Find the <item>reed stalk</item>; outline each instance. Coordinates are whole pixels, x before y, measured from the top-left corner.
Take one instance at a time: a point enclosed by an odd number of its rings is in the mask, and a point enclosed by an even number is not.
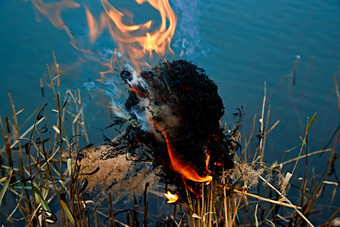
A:
[[[1,174],[0,183],[0,207],[4,208],[7,196],[12,196],[18,203],[7,212],[1,211],[5,224],[14,225],[18,223],[30,226],[46,226],[51,223],[67,226],[100,226],[104,224],[111,226],[151,226],[148,196],[149,190],[146,184],[141,199],[135,198],[134,208],[116,212],[112,201],[113,197],[110,190],[106,193],[107,208],[102,210],[96,196],[90,197],[86,189],[88,182],[81,177],[87,172],[80,166],[78,157],[82,155],[81,139],[90,142],[85,125],[85,120],[80,90],[73,91],[67,90],[64,95],[60,93],[62,73],[53,52],[55,73],[47,66],[51,87],[55,101],[56,120],[51,127],[47,126],[47,118],[43,115],[46,105],[42,107],[31,125],[23,130],[20,126],[20,118],[11,95],[9,95],[12,112],[12,119],[0,117],[0,124],[3,144],[0,155]],[[340,135],[340,130],[337,131],[332,147],[311,152],[308,147],[310,129],[316,118],[316,114],[307,120],[306,130],[297,157],[280,163],[265,164],[266,138],[280,122],[270,123],[270,104],[266,110],[266,84],[265,82],[260,125],[260,137],[257,145],[253,146],[257,124],[257,114],[253,117],[251,133],[241,138],[241,117],[235,121],[228,135],[233,142],[233,146],[235,169],[225,170],[209,184],[203,183],[197,185],[201,192],[200,196],[194,195],[188,187],[184,186],[185,194],[176,204],[170,205],[172,214],[164,225],[169,226],[211,227],[216,226],[261,225],[265,224],[274,225],[283,222],[289,226],[302,225],[314,226],[311,220],[313,208],[324,191],[325,187],[333,187],[332,203],[336,195],[338,184],[329,179],[329,175],[336,158],[336,150]],[[309,161],[314,155],[329,152],[328,160],[320,182],[315,175],[308,179]],[[288,195],[291,177],[297,175],[297,167],[303,164],[305,168],[300,189],[301,198],[294,202]],[[294,162],[294,166],[291,171],[291,176],[283,171],[283,167]],[[338,208],[324,225],[330,224],[340,212]],[[126,225],[120,218],[123,212],[126,216]],[[61,211],[61,220],[56,215],[57,211]],[[335,81],[338,101],[339,97],[338,87]],[[42,95],[44,96],[43,83],[41,82]],[[226,124],[223,129],[228,134]],[[237,148],[242,141],[242,149]],[[72,121],[65,121],[67,116]]]

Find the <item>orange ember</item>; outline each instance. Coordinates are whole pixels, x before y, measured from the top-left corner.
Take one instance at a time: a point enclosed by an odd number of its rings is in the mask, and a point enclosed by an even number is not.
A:
[[[173,203],[177,201],[179,197],[178,196],[177,194],[172,194],[172,193],[168,191],[167,193],[164,193],[165,197],[168,199],[167,203]]]
[[[137,89],[133,87],[129,87],[130,90],[140,97],[146,96],[142,93],[142,92]]]
[[[197,172],[187,163],[178,159],[178,155],[175,149],[174,148],[172,143],[168,137],[167,133],[156,123],[152,121],[152,125],[157,129],[162,132],[163,135],[166,141],[168,152],[169,155],[172,168],[177,172],[180,173],[183,179],[190,180],[196,182],[206,182],[208,183],[212,181],[212,176],[208,176],[208,175],[204,177],[199,176]]]

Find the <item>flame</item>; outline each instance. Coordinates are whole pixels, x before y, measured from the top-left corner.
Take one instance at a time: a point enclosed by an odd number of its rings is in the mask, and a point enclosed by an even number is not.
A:
[[[119,51],[121,52],[134,67],[137,72],[140,72],[142,66],[150,66],[144,59],[148,54],[151,58],[153,53],[160,55],[164,55],[167,50],[172,51],[170,47],[171,40],[175,32],[177,19],[171,8],[168,0],[135,0],[139,4],[147,2],[160,13],[161,20],[161,24],[159,28],[154,30],[151,29],[153,22],[151,19],[143,24],[135,25],[125,25],[122,20],[125,15],[112,6],[107,0],[101,0],[101,2],[105,11],[100,16],[100,21],[97,22],[92,14],[86,6],[85,8],[89,29],[90,40],[93,44],[105,29],[108,29],[111,36],[117,43]]]
[[[43,0],[31,0],[34,5],[39,12],[47,17],[50,21],[56,28],[63,29],[65,30],[71,39],[71,43],[74,43],[74,39],[72,34],[67,26],[63,20],[61,16],[61,12],[63,9],[72,8],[77,8],[81,6],[77,3],[72,1],[67,0],[63,0],[59,2],[55,2],[47,3],[43,2]]]
[[[168,193],[164,193],[165,197],[168,199],[167,203],[173,203],[177,201],[179,197],[178,196],[177,194],[173,194],[169,191],[166,192]]]
[[[181,174],[182,178],[196,182],[204,182],[208,183],[212,181],[212,176],[206,175],[208,176],[203,177],[199,176],[197,172],[187,163],[178,159],[178,155],[176,150],[174,149],[173,145],[168,136],[166,132],[156,123],[151,121],[153,126],[160,131],[161,131],[166,141],[168,152],[169,155],[172,168],[177,172]]]
[[[206,160],[205,159],[206,170],[208,170],[208,167],[210,159],[210,154],[208,154]]]
[[[135,24],[132,21],[133,14],[129,13],[124,14],[118,10],[106,0],[100,0],[103,10],[100,14],[99,18],[95,17],[87,6],[83,4],[86,16],[89,32],[89,42],[94,43],[101,35],[105,29],[117,45],[110,59],[103,57],[107,54],[101,54],[98,50],[93,52],[89,46],[86,46],[86,40],[79,41],[72,33],[62,17],[62,11],[71,8],[78,8],[82,5],[74,1],[68,0],[63,0],[45,3],[44,0],[30,0],[35,7],[42,15],[46,16],[55,27],[66,31],[70,39],[70,43],[73,47],[87,56],[87,58],[98,62],[110,70],[99,72],[101,76],[100,81],[105,81],[105,74],[113,72],[115,68],[126,67],[130,67],[133,72],[133,81],[138,81],[137,77],[143,68],[148,67],[160,59],[153,58],[154,53],[159,57],[164,57],[165,54],[169,52],[173,53],[170,44],[176,30],[177,19],[169,3],[169,0],[134,0],[140,5],[144,3],[148,3],[152,7],[159,13],[161,20],[158,27],[153,26],[154,21],[149,19],[145,23]],[[126,18],[131,18],[130,23],[126,23]]]
[[[106,28],[110,35],[118,45],[118,50],[134,68],[137,73],[141,72],[141,68],[149,65],[145,59],[148,57],[151,58],[154,53],[161,57],[168,51],[174,53],[169,46],[176,30],[177,19],[169,3],[169,0],[135,0],[139,5],[147,3],[159,12],[161,20],[158,28],[153,27],[154,21],[149,20],[142,24],[124,23],[123,20],[128,16],[132,17],[130,14],[126,15],[118,10],[106,0],[100,0],[104,10],[100,15],[100,19],[96,19],[89,9],[84,5],[85,12],[88,24],[89,34],[89,40],[92,44],[98,39]],[[80,4],[70,0],[63,0],[46,3],[42,0],[30,0],[38,11],[43,15],[47,17],[54,26],[60,29],[64,29],[70,38],[72,46],[85,53],[91,52],[79,47],[73,35],[64,21],[61,15],[62,11],[69,8],[79,8]]]

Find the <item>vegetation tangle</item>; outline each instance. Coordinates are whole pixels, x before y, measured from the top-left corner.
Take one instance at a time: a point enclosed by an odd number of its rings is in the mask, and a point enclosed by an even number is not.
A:
[[[130,128],[116,119],[114,126],[121,126],[118,137],[106,141],[106,145],[92,147],[86,131],[84,113],[79,90],[60,93],[60,82],[62,75],[54,56],[53,74],[48,66],[50,85],[54,95],[55,107],[51,109],[55,114],[55,124],[47,127],[44,112],[51,107],[44,105],[26,121],[32,122],[31,126],[22,128],[18,119],[22,110],[17,110],[10,95],[12,118],[0,118],[2,136],[1,151],[1,185],[0,198],[1,224],[8,225],[46,226],[52,224],[67,226],[223,226],[258,226],[262,225],[277,226],[313,226],[314,208],[325,189],[332,188],[331,202],[334,199],[338,184],[328,179],[333,171],[337,155],[336,150],[340,132],[338,128],[332,144],[329,148],[312,152],[308,151],[308,134],[317,115],[307,119],[306,130],[301,140],[299,155],[294,159],[279,163],[268,164],[264,162],[266,151],[266,138],[279,122],[269,125],[270,107],[266,108],[266,86],[264,92],[259,135],[255,134],[258,116],[253,117],[253,130],[242,137],[240,132],[243,114],[241,109],[235,115],[235,121],[229,129],[226,123],[217,125],[223,136],[221,143],[229,150],[226,159],[232,158],[233,168],[227,163],[219,164],[220,159],[212,160],[204,160],[202,166],[195,169],[200,176],[212,176],[196,182],[191,179],[184,179],[174,167],[166,166],[161,158],[167,155],[166,149],[162,146],[151,145],[152,142],[146,143],[148,134],[138,131],[139,127]],[[328,159],[324,173],[307,178],[308,160],[319,153],[328,153]],[[291,185],[290,179],[295,175],[297,166],[305,165],[304,176],[299,179],[298,197],[292,199],[288,196]],[[323,226],[335,225],[340,208],[332,208],[333,212],[329,214]],[[162,130],[158,119],[154,119],[158,135],[163,146],[169,132]],[[294,162],[294,167],[288,172],[283,172],[283,166]],[[151,152],[155,149],[163,150],[163,155],[158,157]],[[149,210],[157,200],[160,206]],[[131,103],[137,96],[132,93]],[[182,143],[177,141],[175,146],[180,147]],[[336,79],[335,80],[337,94],[339,94]],[[85,143],[89,144],[85,147],[80,147]],[[202,162],[199,158],[197,163]]]

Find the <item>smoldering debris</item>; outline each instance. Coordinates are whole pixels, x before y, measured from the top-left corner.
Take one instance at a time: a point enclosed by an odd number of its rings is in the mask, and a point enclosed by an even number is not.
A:
[[[220,125],[220,121],[224,111],[222,100],[218,94],[218,89],[215,83],[208,77],[203,69],[190,62],[183,60],[176,60],[169,62],[163,60],[160,64],[149,70],[141,72],[139,76],[127,70],[122,71],[120,76],[125,83],[129,94],[124,107],[128,111],[129,119],[122,119],[117,117],[114,121],[113,127],[121,131],[121,135],[107,144],[107,153],[96,156],[97,151],[92,155],[90,150],[84,153],[87,161],[81,160],[88,165],[90,160],[94,158],[98,161],[92,162],[93,168],[98,167],[102,169],[98,174],[105,179],[105,187],[109,186],[108,181],[113,185],[122,180],[127,178],[130,166],[134,163],[151,163],[150,167],[161,171],[148,171],[159,176],[163,182],[173,184],[177,187],[181,187],[183,176],[175,171],[172,161],[169,156],[169,140],[176,151],[176,159],[189,166],[201,176],[220,177],[223,170],[233,168],[233,159],[235,144],[224,132]],[[122,171],[119,166],[124,166],[127,170]]]

